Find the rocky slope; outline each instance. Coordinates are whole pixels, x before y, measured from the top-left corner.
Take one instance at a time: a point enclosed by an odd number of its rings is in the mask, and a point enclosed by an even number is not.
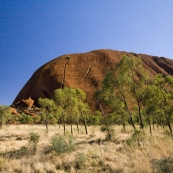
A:
[[[90,104],[92,110],[95,110],[97,107],[96,101],[94,100],[93,95],[94,91],[100,87],[101,87],[101,82],[107,71],[108,67],[113,68],[120,60],[123,54],[130,55],[139,56],[142,58],[144,67],[149,70],[152,75],[154,75],[158,73],[162,73],[164,75],[173,75],[173,60],[162,57],[151,56],[143,54],[138,54],[118,51],[110,50],[96,50],[89,52],[85,53],[71,54],[61,56],[49,62],[42,66],[37,70],[36,70],[32,76],[21,90],[13,102],[14,106],[18,102],[31,97],[36,105],[39,97],[43,97],[52,98],[53,96],[53,91],[58,88],[67,87],[71,86],[75,88],[79,88],[83,90],[87,93],[87,97],[86,101]]]

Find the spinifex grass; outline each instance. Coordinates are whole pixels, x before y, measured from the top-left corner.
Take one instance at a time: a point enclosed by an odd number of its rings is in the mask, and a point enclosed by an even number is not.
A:
[[[76,173],[91,172],[95,173],[100,172],[104,173],[108,172],[112,173],[117,172],[127,173],[138,172],[145,172],[149,173],[158,172],[173,172],[173,152],[172,148],[173,144],[173,140],[164,134],[161,129],[155,129],[152,138],[147,129],[144,130],[146,135],[140,142],[140,147],[134,137],[134,132],[131,127],[127,127],[126,133],[122,133],[122,127],[118,126],[113,127],[115,131],[115,139],[112,141],[105,141],[105,133],[101,132],[99,126],[90,126],[88,129],[88,135],[85,134],[85,130],[83,126],[80,126],[80,134],[75,128],[73,136],[76,139],[75,144],[76,148],[73,150],[57,154],[51,149],[51,140],[53,136],[63,135],[63,129],[62,127],[50,125],[48,135],[45,131],[45,126],[39,125],[12,125],[8,126],[4,126],[0,131],[0,172],[7,172],[11,173],[16,172],[50,172],[55,173],[72,172]],[[32,139],[30,134],[35,134],[39,135],[39,141],[37,144],[37,151],[33,154],[29,148],[28,141]],[[68,130],[66,135],[68,139],[70,132],[70,128],[68,125]]]

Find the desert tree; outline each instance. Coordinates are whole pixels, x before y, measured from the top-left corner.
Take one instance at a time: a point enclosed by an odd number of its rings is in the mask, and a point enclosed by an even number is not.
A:
[[[54,111],[56,107],[56,106],[54,102],[54,100],[46,98],[39,98],[38,103],[41,107],[42,114],[43,120],[45,124],[46,128],[46,133],[48,133],[48,124],[49,124],[51,119],[55,114],[54,115]]]
[[[89,112],[89,108],[88,104],[87,104],[83,102],[79,102],[77,106],[77,107],[79,114],[79,119],[81,119],[84,125],[85,129],[85,133],[88,134],[87,125],[87,119]]]
[[[86,134],[88,134],[87,125],[87,115],[88,115],[90,111],[89,112],[89,107],[87,103],[85,103],[86,95],[86,93],[82,90],[78,88],[74,90],[76,91],[77,104],[77,110],[79,117],[78,116],[77,121],[78,123],[78,118],[81,119],[82,119],[82,121],[84,125]],[[78,130],[79,132],[79,129]]]
[[[61,116],[62,116],[62,120],[64,125],[64,135],[65,133],[65,125],[67,117],[69,118],[71,129],[71,134],[73,134],[73,129],[72,124],[73,126],[74,119],[76,116],[76,120],[75,120],[78,124],[78,117],[77,115],[81,112],[79,111],[84,112],[84,101],[86,97],[86,96],[85,92],[80,89],[76,89],[71,87],[69,88],[65,87],[62,89],[56,89],[54,92],[54,99],[57,107],[60,107],[62,111]]]
[[[143,113],[143,107],[144,109],[143,101],[145,94],[146,90],[148,87],[149,83],[151,79],[150,80],[149,72],[147,70],[146,71],[142,65],[142,60],[138,57],[133,57],[129,59],[130,63],[130,69],[129,69],[131,76],[130,90],[130,94],[131,94],[136,103],[137,109],[137,113],[139,120],[139,122],[141,129],[144,129],[144,125],[142,113]]]
[[[154,79],[153,79],[146,89],[145,92],[145,94],[142,101],[143,103],[144,109],[144,113],[146,117],[147,122],[149,126],[149,130],[151,135],[152,135],[152,124],[154,130],[154,126],[156,123],[158,127],[159,126],[163,127],[165,123],[164,114],[163,116],[163,111],[161,110],[159,105],[158,102],[160,100],[159,97],[161,97],[157,94],[159,94],[159,89],[155,84]]]
[[[166,125],[168,126],[170,133],[171,138],[173,135],[171,123],[172,114],[173,106],[173,78],[170,76],[163,77],[163,75],[161,74],[159,74],[155,76],[154,81],[155,90],[156,92],[155,103],[160,110],[162,111],[166,121]]]
[[[64,91],[63,93],[63,89],[56,89],[54,92],[54,99],[56,106],[60,111],[61,112],[60,115],[60,119],[63,125],[64,133],[65,136],[66,128],[66,115],[67,117],[66,113],[65,108],[66,110],[66,95]]]
[[[97,100],[98,105],[100,110],[101,116],[102,114],[101,125],[101,131],[106,132],[106,140],[112,140],[114,136],[114,131],[113,126],[115,123],[118,117],[118,112],[119,113],[123,111],[123,106],[120,101],[115,95],[115,94],[111,92],[112,91],[103,84],[102,87],[102,89],[98,90],[94,93],[94,95]],[[125,114],[119,114],[122,118],[124,115]],[[107,106],[109,107],[105,109],[105,107]],[[109,109],[109,111],[107,110],[106,109]],[[106,84],[107,86],[107,83]]]
[[[147,88],[145,94],[143,101],[143,102],[148,120],[149,125],[150,129],[150,133],[152,134],[151,127],[151,119],[153,122],[153,126],[154,128],[154,123],[156,123],[160,126],[164,127],[165,125],[168,126],[170,133],[171,137],[172,135],[172,128],[171,124],[173,105],[172,107],[173,99],[173,78],[170,76],[165,76],[165,77],[161,74],[157,74],[154,78],[153,80]]]
[[[149,127],[150,134],[152,135],[152,129],[151,125],[153,124],[153,128],[154,128],[155,120],[158,121],[157,117],[155,117],[155,115],[156,111],[158,116],[157,107],[155,103],[156,99],[155,97],[157,97],[155,86],[151,84],[152,85],[149,85],[145,91],[145,94],[142,101],[143,102],[145,115],[146,115]]]
[[[64,90],[62,91],[64,91],[66,96],[65,107],[65,111],[66,111],[69,118],[71,130],[71,134],[73,134],[73,124],[75,116],[76,115],[78,114],[77,109],[78,100],[77,97],[76,93],[76,89],[72,88],[64,88]]]
[[[133,127],[135,131],[136,128],[135,125],[134,114],[136,114],[138,118],[141,129],[145,128],[144,127],[144,124],[142,115],[143,109],[143,100],[148,83],[150,79],[148,71],[144,69],[141,58],[140,57],[132,56],[128,57],[127,55],[124,55],[120,61],[116,66],[114,69],[109,69],[108,72],[103,80],[102,84],[102,88],[100,91],[102,98],[100,101],[103,101],[110,105],[114,112],[115,110],[122,112],[126,111],[129,117],[130,123]],[[122,117],[123,123],[125,117]]]
[[[130,87],[129,87],[131,83],[131,76],[128,75],[128,71],[130,66],[128,59],[128,57],[124,56],[114,69],[111,69],[109,68],[107,73],[105,77],[102,82],[102,88],[99,90],[95,92],[95,97],[96,99],[103,116],[105,116],[104,113],[103,106],[100,104],[105,104],[110,106],[110,107],[115,110],[117,109],[112,107],[122,106],[123,103],[124,107],[124,108],[127,112],[129,116],[130,122],[134,129],[135,129],[135,125],[130,107],[131,102],[133,102],[131,99],[129,102],[130,94]]]

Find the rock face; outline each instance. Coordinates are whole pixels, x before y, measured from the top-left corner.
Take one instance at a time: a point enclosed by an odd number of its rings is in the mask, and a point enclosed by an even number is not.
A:
[[[55,89],[64,87],[68,87],[72,86],[72,87],[81,89],[87,93],[87,98],[86,100],[93,111],[98,108],[95,99],[93,98],[93,94],[95,90],[101,87],[101,83],[103,78],[106,74],[108,68],[114,68],[120,60],[124,54],[130,56],[132,55],[142,57],[144,67],[150,71],[151,75],[156,75],[157,73],[161,73],[166,76],[167,75],[173,75],[173,60],[168,59],[163,57],[150,56],[143,54],[139,54],[123,52],[111,50],[95,50],[87,53],[71,54],[61,56],[49,62],[42,66],[37,70],[35,72],[22,89],[17,96],[13,102],[14,106],[18,102],[24,99],[28,99],[30,97],[34,100],[34,104],[36,105],[39,97],[45,98],[45,97],[49,98],[53,98],[53,93]]]
[[[31,108],[33,106],[34,102],[33,98],[32,100],[31,97],[29,97],[29,98],[24,100],[23,98],[22,103],[23,103],[28,107],[26,108]]]

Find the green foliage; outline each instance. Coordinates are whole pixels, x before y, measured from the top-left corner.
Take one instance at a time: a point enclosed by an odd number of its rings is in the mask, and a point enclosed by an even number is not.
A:
[[[17,150],[6,151],[5,153],[0,153],[0,156],[4,157],[2,158],[11,159],[9,158],[16,159],[14,158],[18,159],[21,159],[22,156],[25,156],[29,154],[27,147],[23,146],[19,149]]]
[[[102,132],[106,132],[105,140],[108,141],[109,141],[113,140],[115,136],[115,132],[112,126],[108,126],[102,125],[100,129]]]
[[[56,106],[54,100],[46,98],[39,98],[38,102],[41,107],[42,112],[41,121],[43,121],[46,126],[46,132],[48,132],[48,124],[57,122],[56,118],[55,118],[57,114],[53,112],[56,110]]]
[[[33,118],[34,124],[36,124],[40,123],[41,119],[41,116],[37,115],[39,116],[34,116]]]
[[[141,130],[135,130],[131,137],[132,138],[130,138],[126,141],[127,145],[132,146],[132,147],[136,145],[141,146],[141,143],[145,141],[146,137],[146,134]]]
[[[170,76],[163,77],[163,75],[161,74],[159,74],[155,76],[153,81],[150,85],[146,90],[146,93],[144,97],[144,103],[147,114],[152,115],[153,119],[155,118],[156,119],[158,124],[161,125],[165,126],[166,124],[168,127],[170,132],[170,136],[172,136],[172,125],[171,127],[172,120],[172,116],[173,104],[172,106],[173,98],[173,89],[172,84],[173,78]]]
[[[110,141],[108,140],[113,140],[115,136],[115,131],[112,125],[114,124],[114,120],[115,118],[114,114],[106,114],[104,118],[103,116],[103,121],[101,126],[101,130],[102,132],[106,132],[106,135],[105,140]]]
[[[86,115],[86,119],[88,123],[88,125],[100,125],[101,123],[102,116],[100,116],[89,114],[90,115]]]
[[[28,115],[24,114],[26,113],[21,113],[21,114],[18,118],[18,122],[21,124],[33,124],[34,120],[32,116]]]
[[[56,135],[52,137],[51,140],[51,149],[57,153],[55,154],[61,155],[59,154],[65,153],[69,153],[75,150],[76,150],[75,138],[71,135],[66,136],[60,135]]]
[[[39,141],[40,135],[36,133],[32,132],[30,134],[29,143],[32,143],[37,144]]]
[[[13,114],[11,114],[7,121],[7,123],[11,124],[15,124],[19,122],[18,121],[19,117]]]
[[[172,173],[173,171],[173,158],[167,157],[169,158],[165,158],[158,160],[154,160],[152,161],[154,170],[155,171],[159,173]]]
[[[0,105],[0,128],[2,128],[2,124],[6,124],[10,118],[11,117],[10,108],[11,107]]]
[[[173,84],[173,77],[169,76],[163,77],[163,75],[159,74],[154,77],[150,76],[148,71],[144,69],[142,61],[139,57],[133,56],[129,57],[125,55],[117,65],[114,69],[108,69],[108,72],[102,82],[102,88],[94,93],[95,98],[96,98],[103,116],[108,113],[103,109],[106,105],[109,110],[109,114],[113,113],[115,118],[114,121],[115,124],[122,124],[125,131],[125,124],[127,123],[131,124],[136,131],[136,124],[140,124],[140,129],[144,129],[148,124],[150,129],[150,133],[152,134],[152,128],[151,123],[155,124],[156,123],[161,126],[168,126],[171,138],[173,135],[172,125],[173,121]],[[108,129],[109,123],[103,119],[104,129]]]
[[[45,108],[49,111],[51,108],[54,108],[54,101],[50,99],[46,98],[39,98],[38,102],[41,107]]]
[[[82,153],[77,153],[75,157],[75,166],[74,164],[75,169],[84,169],[87,165],[88,160],[89,162],[89,158],[86,154]]]
[[[88,105],[83,102],[84,101],[86,97],[86,93],[81,90],[82,89],[66,88],[66,87],[62,89],[56,89],[54,92],[54,97],[55,103],[58,109],[61,110],[61,114],[60,116],[62,121],[64,125],[64,130],[65,128],[65,123],[67,123],[67,120],[71,125],[71,134],[73,134],[73,130],[72,125],[75,121],[78,124],[80,117],[85,125],[85,129],[86,127],[86,115],[88,111],[89,113],[89,109]],[[65,131],[64,132],[65,134]]]

